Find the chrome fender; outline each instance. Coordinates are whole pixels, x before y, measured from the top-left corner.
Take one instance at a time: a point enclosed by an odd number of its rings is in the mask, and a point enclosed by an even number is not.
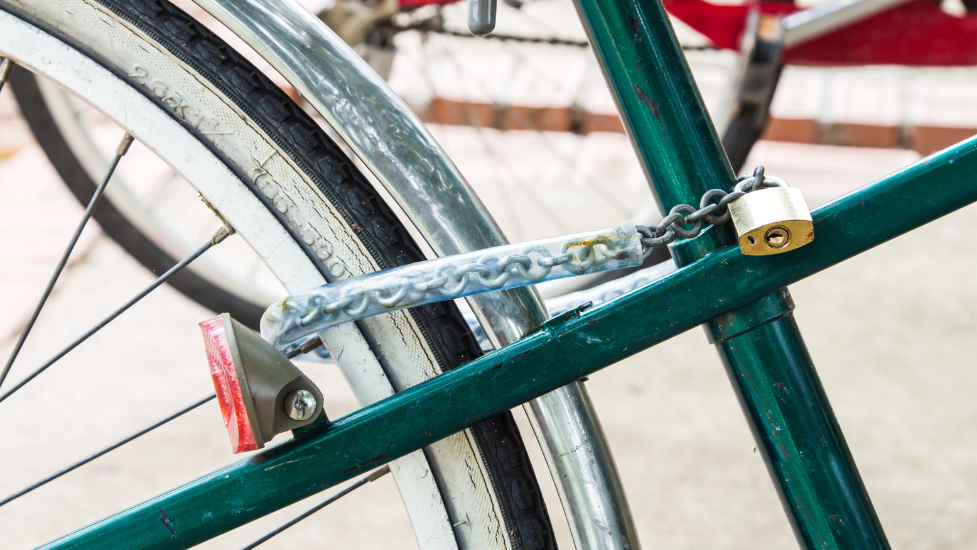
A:
[[[439,257],[507,244],[505,236],[452,161],[410,109],[362,59],[329,28],[295,0],[193,0],[257,51],[319,112],[386,189]],[[624,493],[613,459],[585,388],[578,381],[527,404],[526,408],[541,444],[570,523],[577,548],[637,550],[639,546]],[[547,319],[545,306],[533,286],[467,298],[494,346],[499,347],[516,341]],[[603,491],[586,490],[603,486]]]

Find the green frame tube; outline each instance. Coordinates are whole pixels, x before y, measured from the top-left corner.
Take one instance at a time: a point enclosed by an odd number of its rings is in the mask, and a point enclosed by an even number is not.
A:
[[[454,370],[339,419],[325,428],[313,429],[295,439],[266,450],[54,542],[43,548],[105,548],[121,541],[129,548],[188,548],[420,448],[484,419],[576,380],[692,328],[758,300],[786,286],[977,200],[977,137],[939,153],[825,205],[813,212],[817,237],[812,244],[785,255],[761,257],[743,256],[735,246],[718,250],[645,287],[583,313],[573,311],[548,321],[538,332]],[[711,238],[706,233],[695,240]]]
[[[735,176],[704,104],[665,10],[660,0],[575,0],[576,7],[618,107],[622,120],[658,202],[665,212],[680,203],[697,205],[699,199],[708,189],[719,188],[731,190]]]
[[[797,539],[803,548],[849,548],[868,549],[889,548],[882,528],[829,403],[792,314],[788,311],[783,316],[752,328],[749,333],[718,344],[723,362],[749,424]]]
[[[842,548],[888,549],[888,543],[840,428],[833,415],[809,355],[792,316],[792,302],[785,288],[745,307],[710,321],[706,329],[726,368],[798,542],[805,549]],[[664,8],[659,0],[576,0],[578,8],[613,93],[663,213],[680,203],[695,205],[708,188],[719,187],[729,190],[734,184],[733,172],[700,96]],[[736,243],[728,228],[710,232],[711,238],[676,243],[670,248],[677,265],[689,265],[710,252]],[[781,391],[772,399],[773,390]]]

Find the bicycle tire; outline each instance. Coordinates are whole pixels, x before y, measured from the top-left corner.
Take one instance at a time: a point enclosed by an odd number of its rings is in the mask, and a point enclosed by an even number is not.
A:
[[[86,5],[124,26],[128,31],[172,56],[172,62],[214,87],[214,93],[245,114],[314,187],[324,203],[335,210],[379,269],[425,259],[405,229],[355,166],[317,125],[284,93],[210,31],[165,0],[100,0]],[[509,544],[474,539],[498,537],[498,533],[478,533],[458,541],[461,548],[504,547],[532,549],[555,548],[555,541],[538,485],[511,412],[493,417],[469,431],[492,493],[492,500]],[[59,38],[97,62],[165,110],[239,176],[242,182],[290,232],[293,239],[328,280],[337,276],[308,237],[260,187],[204,131],[174,113],[166,101],[95,45],[78,41],[86,33],[46,19],[42,3],[1,0],[0,7]],[[409,320],[433,356],[439,371],[450,370],[482,353],[455,305],[449,302],[409,310]],[[438,483],[452,520],[460,523],[467,512],[455,508],[451,493],[460,483],[448,478],[437,454],[427,449]],[[382,340],[386,333],[377,328],[383,319],[357,323],[380,358],[399,343]],[[381,361],[398,392],[410,384],[410,376],[400,375],[391,361]],[[102,215],[112,227],[111,209],[103,207]],[[18,78],[18,88],[25,91],[25,80]]]
[[[9,79],[9,85],[13,91],[22,115],[36,140],[64,183],[81,204],[88,204],[94,192],[96,183],[79,161],[70,147],[45,102],[33,73],[16,66]],[[131,221],[117,209],[110,199],[101,200],[92,215],[103,231],[145,267],[154,273],[161,275],[178,261],[135,227]],[[183,270],[171,278],[169,284],[186,296],[209,310],[225,312],[252,329],[256,329],[264,308],[226,290],[189,270]]]
[[[57,118],[52,115],[45,98],[39,92],[36,85],[22,81],[31,78],[27,76],[15,76],[11,81],[13,87],[27,89],[20,101],[21,111],[35,135],[61,176],[78,199],[86,204],[94,185],[93,176],[85,171],[70,143],[64,137]],[[209,309],[228,312],[249,327],[255,328],[262,309],[260,305],[209,279],[190,271],[173,280],[173,286],[186,296]],[[173,256],[158,245],[126,217],[125,212],[109,204],[95,212],[96,220],[102,224],[107,234],[150,270],[157,273],[174,263]],[[385,60],[372,65],[384,78],[388,76],[393,49],[392,36],[397,30],[390,26],[389,21],[382,20],[374,27],[366,32],[366,41],[357,45],[370,47],[360,52],[369,61]],[[734,119],[723,140],[730,145],[728,153],[735,170],[739,170],[751,148],[763,130],[750,127],[749,119],[754,115],[740,112]],[[618,271],[581,281],[575,285],[569,284],[559,287],[576,290],[588,288],[627,275],[630,271]],[[656,254],[645,261],[645,267],[670,259],[669,254]],[[577,50],[579,45],[567,45]],[[342,35],[342,29],[334,29]]]

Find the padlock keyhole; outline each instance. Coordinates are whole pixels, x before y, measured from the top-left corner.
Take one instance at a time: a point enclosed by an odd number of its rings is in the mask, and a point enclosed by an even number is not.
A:
[[[755,244],[755,239],[751,236],[746,237],[751,245]]]
[[[770,248],[779,249],[786,247],[790,243],[791,237],[789,230],[783,227],[775,226],[767,231],[764,237],[764,241]]]

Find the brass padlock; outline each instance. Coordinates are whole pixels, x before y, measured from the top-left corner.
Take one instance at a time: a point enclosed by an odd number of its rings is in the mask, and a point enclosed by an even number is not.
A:
[[[762,179],[764,188],[752,191],[728,204],[729,211],[738,239],[741,252],[746,255],[770,255],[783,253],[803,246],[811,242],[814,237],[813,221],[808,207],[800,190],[791,188],[782,179],[763,175],[759,169],[757,176],[745,179],[737,184],[736,191],[743,191],[755,182],[757,177]]]

